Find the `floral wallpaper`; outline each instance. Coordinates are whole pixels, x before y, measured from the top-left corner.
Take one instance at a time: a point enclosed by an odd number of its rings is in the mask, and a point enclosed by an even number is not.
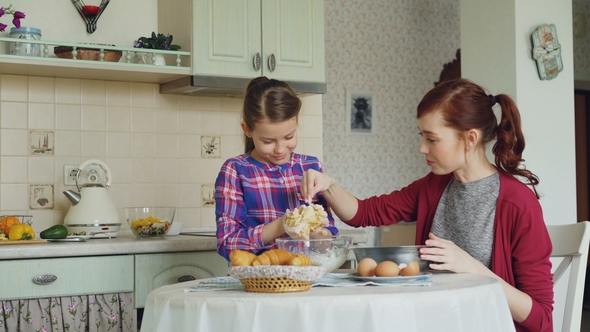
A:
[[[325,172],[336,178],[343,187],[359,198],[386,193],[399,189],[427,173],[429,169],[418,149],[420,141],[416,127],[415,109],[422,96],[439,80],[439,76],[444,64],[453,60],[456,52],[460,47],[459,0],[390,1],[384,0],[325,0],[325,49],[328,92],[323,99],[323,159]],[[346,89],[373,91],[376,97],[373,122],[376,132],[375,136],[350,136],[346,134]]]

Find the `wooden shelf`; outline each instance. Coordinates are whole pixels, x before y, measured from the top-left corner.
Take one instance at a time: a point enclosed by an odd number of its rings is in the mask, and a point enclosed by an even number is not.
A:
[[[118,81],[126,81],[150,83],[163,83],[191,75],[191,71],[189,67],[166,66],[158,66],[138,64],[132,64],[117,62],[103,62],[83,60],[62,59],[58,58],[26,57],[7,55],[0,55],[0,73],[5,74],[34,76],[87,79]]]

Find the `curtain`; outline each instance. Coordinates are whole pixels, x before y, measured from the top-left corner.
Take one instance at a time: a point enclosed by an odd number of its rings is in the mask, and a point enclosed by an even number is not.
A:
[[[132,298],[132,293],[121,293],[117,294],[107,294],[59,297],[19,300],[8,300],[0,301],[0,331],[5,332],[87,332],[91,331],[100,332],[110,331],[115,332],[129,332],[133,331],[134,318]]]

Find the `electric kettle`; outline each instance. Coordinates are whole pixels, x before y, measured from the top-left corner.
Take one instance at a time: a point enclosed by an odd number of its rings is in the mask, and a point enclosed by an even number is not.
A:
[[[109,195],[107,190],[111,183],[111,173],[109,168],[104,162],[95,159],[91,159],[84,162],[78,166],[75,180],[78,191],[77,193],[71,190],[67,190],[62,193],[73,203],[65,217],[64,224],[70,232],[78,233],[83,232],[94,237],[115,237],[121,225],[116,208]],[[78,180],[80,172],[92,164],[98,165],[105,171],[105,183],[92,182],[79,185]]]

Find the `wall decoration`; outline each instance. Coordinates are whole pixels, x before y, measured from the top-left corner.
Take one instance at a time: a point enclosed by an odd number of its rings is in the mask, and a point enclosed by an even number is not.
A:
[[[29,203],[30,209],[52,209],[54,204],[54,186],[49,184],[42,185],[38,184],[36,185],[29,185]]]
[[[374,121],[376,112],[376,96],[374,92],[369,91],[351,90],[347,90],[346,97],[346,130],[348,135],[374,135],[376,130]]]
[[[54,133],[51,131],[30,131],[30,155],[54,155]]]
[[[221,156],[220,142],[221,138],[220,136],[201,136],[201,156],[204,158],[220,158]]]
[[[533,59],[536,60],[540,79],[543,80],[550,80],[556,77],[563,69],[563,65],[561,55],[561,47],[559,43],[556,31],[556,28],[554,24],[543,24],[536,29],[531,36],[533,44]]]
[[[215,188],[214,184],[206,184],[202,185],[202,206],[205,207],[214,207],[215,205],[215,197],[214,199]]]

